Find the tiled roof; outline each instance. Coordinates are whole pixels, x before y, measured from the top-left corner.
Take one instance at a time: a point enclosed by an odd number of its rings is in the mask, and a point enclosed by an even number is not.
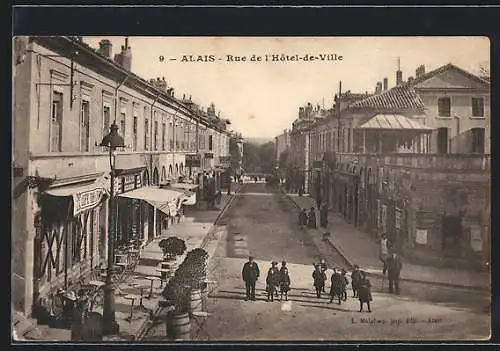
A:
[[[402,130],[432,130],[432,128],[424,125],[414,120],[403,115],[395,114],[377,114],[358,128],[361,129],[379,129]]]
[[[355,100],[362,99],[366,98],[374,94],[367,93],[352,93],[350,90],[340,95],[341,99]]]
[[[367,108],[385,110],[390,110],[395,111],[405,109],[410,109],[422,111],[424,109],[424,105],[420,97],[413,88],[407,85],[400,85],[377,94],[355,102],[349,105],[348,110]]]

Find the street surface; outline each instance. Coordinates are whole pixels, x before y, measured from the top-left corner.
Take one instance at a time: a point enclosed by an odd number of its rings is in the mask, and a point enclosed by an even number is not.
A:
[[[373,290],[372,313],[359,312],[359,301],[352,298],[352,291],[348,291],[349,299],[340,305],[336,303],[328,304],[328,297],[316,298],[312,284],[313,262],[317,262],[322,254],[330,266],[344,266],[345,262],[334,248],[318,247],[318,238],[311,238],[310,234],[297,225],[297,215],[294,208],[285,196],[263,183],[247,183],[219,222],[227,227],[227,233],[220,241],[209,268],[210,277],[217,282],[211,290],[207,305],[210,315],[196,337],[201,340],[399,340],[447,340],[451,339],[476,340],[489,338],[490,323],[489,306],[490,297],[484,293],[467,289],[435,287],[428,284],[401,282],[401,296],[384,293],[375,282]],[[272,260],[286,261],[290,272],[292,289],[289,294],[289,301],[265,302],[265,278]],[[242,265],[247,261],[249,254],[254,255],[262,273],[257,284],[257,302],[244,301],[245,289],[241,276]],[[329,281],[325,291],[329,291]],[[328,278],[332,275],[329,269]]]

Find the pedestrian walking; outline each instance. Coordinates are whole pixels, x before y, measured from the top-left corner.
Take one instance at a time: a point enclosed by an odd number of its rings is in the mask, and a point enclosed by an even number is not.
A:
[[[320,208],[320,224],[321,228],[327,228],[328,224],[328,206],[324,203],[323,203]]]
[[[285,301],[288,301],[288,291],[290,291],[290,278],[288,269],[285,264],[280,270],[280,277],[279,282],[280,286],[281,300],[283,300],[283,294],[285,297]]]
[[[372,301],[371,286],[371,282],[367,279],[366,274],[364,271],[360,271],[361,280],[359,281],[358,292],[358,296],[360,303],[360,308],[359,312],[362,312],[364,303],[366,303],[368,308],[368,312],[371,312],[370,302]]]
[[[357,297],[358,295],[359,284],[361,279],[361,272],[358,265],[354,265],[354,269],[352,273],[351,274],[351,284],[353,292],[353,297]]]
[[[326,260],[323,258],[321,258],[320,261],[320,267],[321,271],[325,273],[325,277],[326,277],[326,273],[328,268],[327,265]],[[325,280],[323,282],[322,288],[322,292],[325,293],[326,293],[325,288]]]
[[[390,243],[385,234],[382,234],[380,239],[379,242],[380,247],[379,250],[379,257],[383,264],[383,273],[385,276],[387,268],[387,262],[386,264],[387,259],[389,256],[389,247]]]
[[[315,209],[316,208],[312,207],[311,208],[308,215],[308,221],[307,223],[309,228],[314,229],[318,228],[317,227],[316,214]]]
[[[313,285],[315,288],[317,297],[321,299],[321,294],[327,278],[326,273],[322,271],[319,264],[315,264],[315,270],[314,270],[312,275],[313,279]]]
[[[245,283],[246,291],[246,296],[245,301],[249,300],[255,301],[255,286],[260,274],[259,268],[256,262],[254,262],[254,257],[250,256],[249,261],[244,264],[242,272],[242,278]]]
[[[343,293],[345,289],[344,284],[345,286],[345,282],[340,273],[336,268],[333,268],[333,273],[331,277],[330,299],[329,303],[332,303],[334,298],[338,298],[338,304],[340,305],[343,297]]]
[[[308,216],[307,211],[304,207],[299,214],[299,225],[304,226],[306,226],[308,221]]]
[[[277,297],[277,288],[279,284],[280,275],[277,267],[277,263],[278,262],[274,261],[271,263],[271,267],[268,271],[268,273],[266,279],[266,283],[267,301],[274,301],[274,295],[275,293]]]
[[[400,273],[402,269],[402,263],[401,259],[397,253],[393,252],[386,262],[388,274],[389,288],[389,292],[391,293],[395,292],[396,294],[400,294],[399,285],[399,281]]]
[[[346,275],[347,272],[346,271],[343,267],[341,271],[341,276],[343,280],[343,292],[342,296],[343,301],[346,301],[347,299],[347,289],[349,282],[349,281]]]

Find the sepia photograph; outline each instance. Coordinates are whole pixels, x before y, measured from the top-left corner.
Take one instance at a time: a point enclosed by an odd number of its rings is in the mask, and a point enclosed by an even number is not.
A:
[[[458,36],[285,37],[175,36],[17,36],[12,38],[11,333],[13,342],[148,343],[250,341],[485,341],[491,338],[491,212],[490,43],[488,37]]]

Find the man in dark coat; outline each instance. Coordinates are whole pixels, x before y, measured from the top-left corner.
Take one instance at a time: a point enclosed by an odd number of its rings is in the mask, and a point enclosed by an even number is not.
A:
[[[304,226],[306,226],[308,221],[308,217],[307,210],[303,208],[299,214],[299,225]]]
[[[370,303],[372,301],[371,286],[371,282],[367,279],[366,274],[365,272],[361,271],[360,274],[361,280],[360,278],[358,289],[358,296],[360,303],[360,308],[359,312],[362,312],[364,303],[366,303],[368,308],[368,312],[371,312],[371,308]]]
[[[308,227],[312,229],[316,229],[317,227],[316,218],[316,214],[315,209],[316,208],[312,207],[311,208],[308,215]]]
[[[322,228],[326,228],[328,225],[328,208],[326,204],[322,204],[320,208],[320,225]]]
[[[314,281],[313,284],[315,288],[317,297],[319,298],[321,297],[321,293],[325,283],[326,279],[327,279],[326,274],[324,271],[322,271],[319,264],[315,264],[315,269],[313,272],[312,276]]]
[[[325,273],[325,277],[326,275],[327,269],[328,269],[326,261],[324,258],[321,258],[320,261],[320,267],[321,271]],[[325,293],[326,293],[325,288],[325,283],[323,280],[322,292]]]
[[[402,267],[402,263],[401,259],[398,254],[393,252],[389,257],[386,262],[388,274],[389,286],[389,293],[393,293],[395,289],[395,294],[399,294],[399,280],[400,274]]]
[[[361,272],[358,265],[355,265],[354,268],[353,272],[351,274],[351,282],[353,293],[353,297],[357,297],[358,295],[358,291],[359,283],[361,280]]]
[[[242,277],[245,283],[246,289],[246,295],[245,302],[249,299],[255,302],[255,288],[256,282],[259,277],[260,273],[258,265],[253,261],[254,257],[250,256],[249,261],[244,264],[242,272]]]

